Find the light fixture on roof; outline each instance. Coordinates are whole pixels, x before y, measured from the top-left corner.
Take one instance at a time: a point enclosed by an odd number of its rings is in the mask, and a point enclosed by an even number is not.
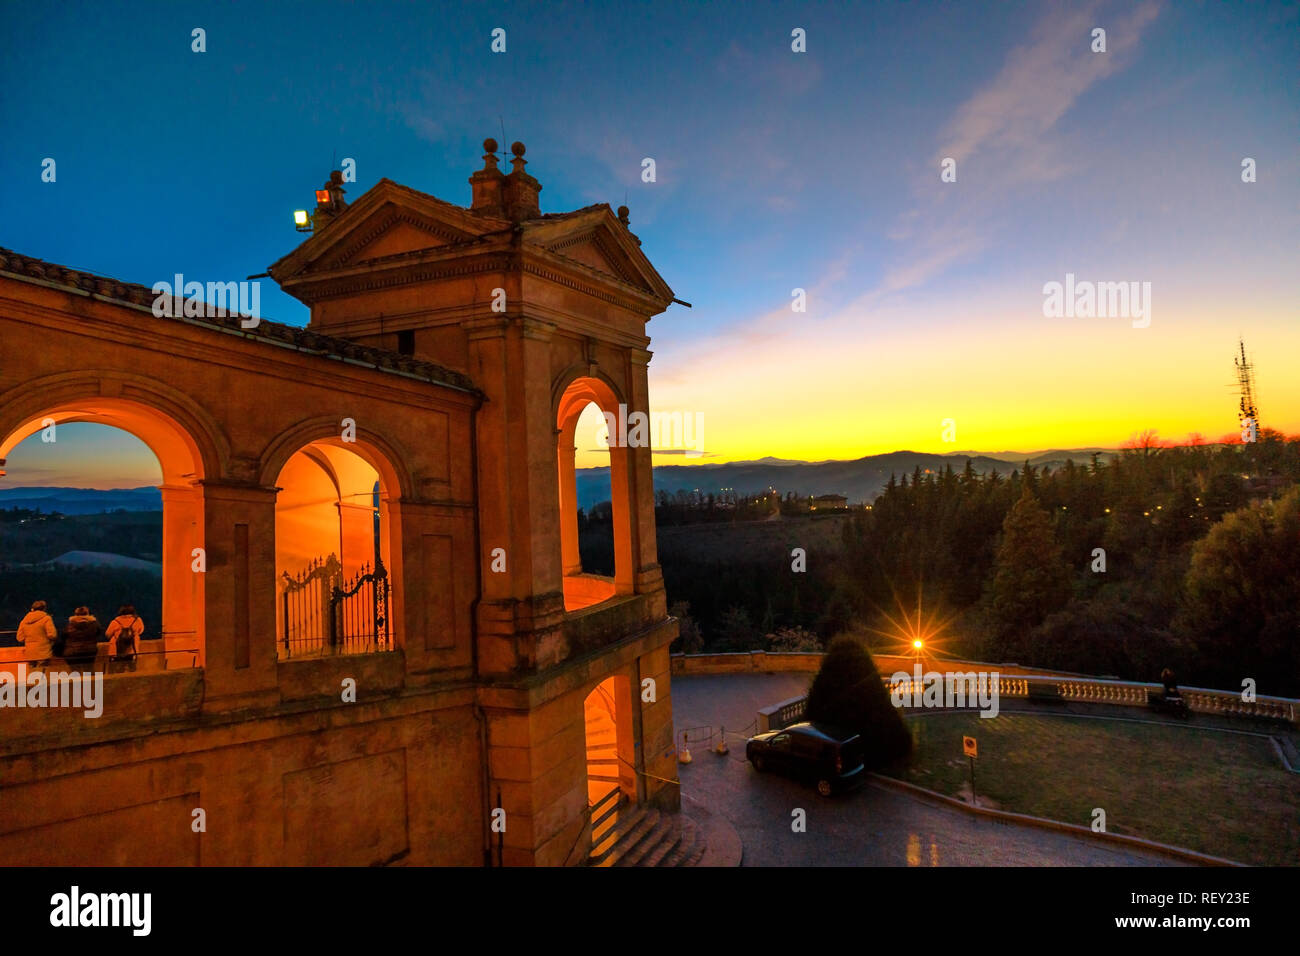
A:
[[[293,216],[296,229],[300,232],[311,232],[314,228],[311,215],[307,210],[295,210]]]

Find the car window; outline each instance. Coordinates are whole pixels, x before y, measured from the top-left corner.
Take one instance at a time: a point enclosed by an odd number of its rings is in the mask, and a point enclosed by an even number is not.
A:
[[[776,749],[780,749],[785,750],[790,748],[791,738],[790,734],[780,734],[771,739],[770,746]]]

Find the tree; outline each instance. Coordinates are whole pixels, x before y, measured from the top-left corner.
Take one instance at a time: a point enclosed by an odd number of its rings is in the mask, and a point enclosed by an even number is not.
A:
[[[756,641],[756,634],[747,611],[740,606],[731,606],[724,612],[718,627],[718,636],[715,642],[715,651],[742,651],[751,649]]]
[[[1038,503],[1026,481],[1022,494],[1003,522],[1003,536],[997,555],[987,608],[992,651],[1028,661],[1029,632],[1050,614],[1066,605],[1071,593],[1069,574],[1052,531],[1048,516]]]
[[[679,638],[674,642],[676,651],[686,654],[697,654],[703,652],[704,642],[697,623],[690,615],[690,603],[685,601],[677,601],[668,610],[669,616],[677,618],[679,625]]]
[[[900,713],[893,705],[865,643],[850,635],[841,635],[832,640],[809,690],[806,711],[809,721],[825,723],[859,734],[863,745],[863,759],[868,770],[875,769],[903,760],[910,755],[912,748],[911,734]]]
[[[1296,487],[1275,502],[1230,512],[1194,545],[1184,584],[1184,597],[1178,620],[1180,630],[1194,642],[1201,658],[1201,670],[1226,687],[1240,687],[1243,678],[1255,679],[1259,693],[1296,694],[1300,689],[1300,615],[1296,601],[1300,591],[1300,487]]]

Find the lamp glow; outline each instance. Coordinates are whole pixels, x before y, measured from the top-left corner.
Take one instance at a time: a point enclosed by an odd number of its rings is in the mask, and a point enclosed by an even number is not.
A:
[[[308,223],[308,213],[304,210],[294,210],[294,221],[296,226],[306,226]]]

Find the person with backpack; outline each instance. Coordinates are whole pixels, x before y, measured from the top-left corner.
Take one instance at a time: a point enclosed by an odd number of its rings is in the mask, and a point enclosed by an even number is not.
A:
[[[128,604],[120,607],[118,614],[109,624],[105,632],[110,644],[111,659],[114,664],[121,665],[123,670],[134,670],[140,641],[144,628],[143,622],[136,612],[134,606]]]
[[[31,672],[42,671],[53,656],[54,641],[59,637],[52,618],[47,611],[46,601],[38,600],[32,603],[30,611],[22,620],[16,634],[17,642],[24,645],[26,652],[32,663]]]
[[[97,619],[92,615],[86,606],[77,607],[64,630],[62,656],[70,667],[77,668],[93,664],[98,654],[98,645],[102,630]]]

